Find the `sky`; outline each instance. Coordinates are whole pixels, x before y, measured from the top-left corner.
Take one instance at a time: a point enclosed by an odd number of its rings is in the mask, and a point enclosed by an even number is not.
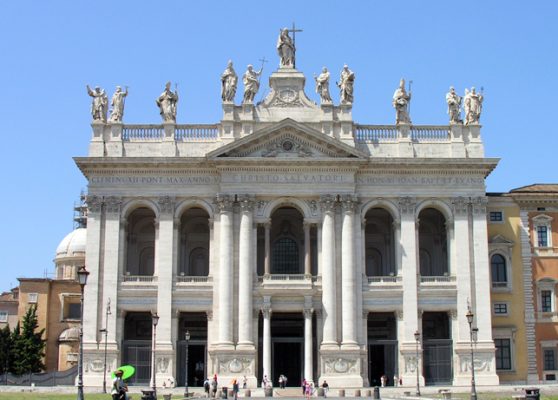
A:
[[[503,192],[529,184],[558,182],[554,166],[558,141],[554,93],[557,87],[558,43],[558,1],[473,0],[465,2],[403,0],[321,1],[308,0],[256,1],[140,1],[136,0],[56,1],[0,0],[0,179],[2,191],[0,206],[4,210],[0,231],[2,291],[17,285],[17,277],[43,277],[54,272],[55,247],[73,228],[73,207],[88,185],[71,157],[87,155],[91,132],[90,100],[85,85],[105,87],[110,97],[116,85],[129,86],[124,123],[160,124],[155,98],[161,93],[167,80],[178,84],[180,95],[177,123],[217,123],[222,118],[219,78],[230,58],[240,76],[248,63],[259,68],[262,57],[267,59],[258,100],[267,90],[267,76],[279,66],[275,46],[279,29],[294,23],[304,31],[296,35],[297,68],[307,76],[306,94],[319,103],[311,78],[325,66],[332,72],[331,86],[334,102],[339,102],[334,86],[344,62],[356,73],[353,119],[361,124],[393,124],[395,116],[390,100],[402,77],[413,81],[411,115],[414,124],[447,125],[445,95],[451,85],[462,95],[466,87],[484,88],[482,131],[486,156],[502,158],[497,168],[487,179],[488,192]],[[239,104],[243,92],[240,86],[236,99]]]

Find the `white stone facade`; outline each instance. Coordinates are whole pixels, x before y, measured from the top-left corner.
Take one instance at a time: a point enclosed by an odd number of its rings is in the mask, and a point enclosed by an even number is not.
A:
[[[492,339],[486,216],[485,179],[499,160],[485,157],[479,125],[419,126],[401,124],[390,126],[361,125],[352,120],[351,104],[318,106],[304,95],[304,74],[284,66],[270,76],[271,93],[260,105],[223,103],[223,120],[215,125],[127,125],[94,121],[89,156],[76,158],[77,165],[88,179],[87,267],[91,273],[85,292],[85,385],[101,385],[103,349],[99,329],[104,328],[104,306],[110,297],[113,310],[107,321],[110,369],[132,357],[123,348],[149,336],[144,325],[128,316],[157,311],[160,318],[156,333],[156,383],[181,383],[183,329],[199,330],[199,336],[190,343],[204,349],[203,361],[189,366],[189,384],[193,387],[191,368],[198,368],[201,377],[218,374],[220,383],[246,376],[249,387],[255,387],[265,375],[278,377],[282,357],[301,360],[289,382],[297,387],[301,378],[322,382],[325,378],[332,387],[360,387],[372,384],[381,368],[412,388],[416,383],[417,369],[415,330],[429,338],[419,345],[421,384],[444,382],[457,385],[469,385],[471,365],[467,311],[470,304],[479,330],[474,362],[477,385],[498,384]],[[130,262],[138,248],[137,265]],[[283,354],[290,348],[301,354]],[[393,360],[385,354],[394,348]],[[205,321],[200,329],[193,321]],[[433,326],[440,320],[445,328]]]

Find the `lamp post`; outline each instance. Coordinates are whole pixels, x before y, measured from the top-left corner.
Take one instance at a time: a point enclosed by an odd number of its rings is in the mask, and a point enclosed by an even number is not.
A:
[[[104,346],[104,357],[103,372],[104,370],[103,377],[103,393],[107,393],[106,388],[106,383],[107,361],[107,347],[108,325],[108,318],[110,314],[111,316],[110,303],[110,297],[107,302],[107,304],[105,316],[105,328],[100,330],[99,332],[104,333],[104,337],[105,341]]]
[[[473,328],[472,326],[474,315],[469,306],[466,316],[469,325],[470,335],[471,362],[471,400],[476,400],[477,398],[476,388],[475,381],[475,376],[474,355],[474,351],[473,344],[474,336],[476,337],[477,331],[478,333],[478,328]]]
[[[419,350],[420,334],[418,330],[414,333],[416,344],[416,394],[417,396],[421,396],[420,390],[420,386],[419,363]]]
[[[186,345],[185,352],[185,395],[184,393],[185,398],[189,398],[188,385],[188,356],[189,346],[190,334],[188,330],[187,330],[185,334]]]
[[[77,270],[78,280],[81,289],[80,304],[80,320],[79,343],[80,343],[78,365],[78,391],[77,400],[84,400],[83,385],[83,321],[84,299],[84,288],[87,283],[87,279],[90,272],[86,270],[85,266],[82,266]]]
[[[152,356],[151,375],[152,373],[151,382],[151,386],[153,393],[153,398],[156,399],[156,364],[155,366],[156,359],[155,355],[156,347],[156,328],[158,323],[159,317],[157,313],[153,313],[152,316],[153,333],[152,336]]]

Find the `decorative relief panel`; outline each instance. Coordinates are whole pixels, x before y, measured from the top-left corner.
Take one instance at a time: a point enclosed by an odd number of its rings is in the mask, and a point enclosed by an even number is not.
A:
[[[232,374],[251,375],[254,368],[254,360],[249,358],[226,357],[218,360],[218,367],[219,373],[224,374]]]
[[[417,360],[416,356],[408,355],[407,354],[404,358],[405,370],[406,373],[412,373],[416,372],[417,368]]]
[[[483,371],[490,372],[492,359],[491,356],[475,355],[474,362],[475,371],[481,372]],[[471,371],[471,359],[470,355],[460,355],[459,357],[460,373],[466,373]]]
[[[302,144],[295,140],[288,137],[268,143],[267,147],[262,151],[261,155],[264,157],[276,157],[281,155],[283,156],[306,157],[312,156],[312,152],[308,146]]]
[[[324,369],[325,373],[330,374],[354,374],[359,373],[359,365],[358,360],[353,359],[339,358],[324,358]]]
[[[157,357],[156,364],[157,372],[162,373],[167,373],[169,368],[170,360],[168,357]]]

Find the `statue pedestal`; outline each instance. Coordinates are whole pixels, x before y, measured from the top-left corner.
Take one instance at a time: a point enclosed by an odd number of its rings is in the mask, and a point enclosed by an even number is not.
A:
[[[402,123],[397,124],[398,138],[398,157],[414,157],[414,152],[410,136],[410,124]]]
[[[472,124],[470,125],[464,126],[463,133],[463,137],[465,144],[467,152],[467,157],[484,157],[484,147],[482,142],[480,133],[481,125],[477,124]]]
[[[452,157],[461,158],[465,158],[466,156],[465,145],[463,139],[463,125],[455,123],[450,125],[451,147],[451,153]]]
[[[105,148],[104,144],[106,139],[104,132],[106,124],[100,121],[92,121],[91,125],[93,133],[91,141],[89,147],[89,155],[93,157],[103,157],[105,152]]]
[[[164,136],[162,145],[161,150],[162,155],[168,157],[173,157],[177,155],[177,151],[176,147],[175,136],[176,123],[172,121],[163,121]]]
[[[220,138],[233,138],[234,136],[235,107],[234,102],[223,102],[222,104],[223,112],[223,116],[221,122]]]
[[[122,136],[123,128],[123,124],[120,122],[114,122],[110,124],[110,135],[109,140],[106,144],[106,148],[107,156],[112,157],[121,157],[123,154]]]
[[[334,134],[333,122],[334,120],[334,106],[332,102],[322,103],[320,107],[322,111],[322,133],[333,138]]]

